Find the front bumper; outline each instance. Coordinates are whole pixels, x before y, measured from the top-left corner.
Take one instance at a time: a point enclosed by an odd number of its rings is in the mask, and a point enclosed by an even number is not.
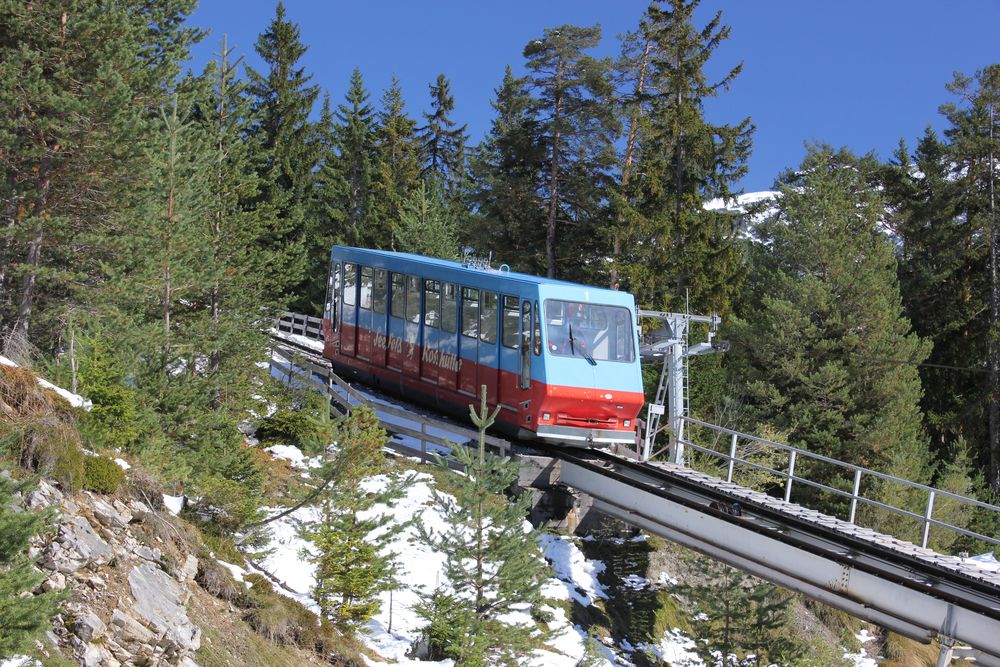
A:
[[[636,444],[636,430],[619,430],[573,427],[569,426],[537,424],[536,433],[538,437],[553,443],[580,447],[603,446],[615,444]]]

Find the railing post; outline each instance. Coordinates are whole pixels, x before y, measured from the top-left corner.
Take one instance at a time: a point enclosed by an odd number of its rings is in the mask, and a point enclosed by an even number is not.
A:
[[[737,448],[737,443],[738,437],[736,433],[732,434],[729,456],[727,475],[726,481],[731,483],[733,478],[735,460]]]
[[[421,431],[421,455],[422,462],[427,463],[427,454],[426,431],[426,423],[422,420],[420,421]]]
[[[784,502],[790,502],[791,492],[795,469],[796,457],[797,452],[793,449],[790,453],[789,465],[784,497]]]
[[[857,506],[859,497],[862,472],[860,468],[855,471],[855,476],[851,502],[850,511],[848,522],[852,524],[855,522]]]
[[[925,515],[922,540],[921,546],[926,549],[929,539],[930,521],[933,510],[935,495],[935,490],[930,490],[928,496],[928,501]]]

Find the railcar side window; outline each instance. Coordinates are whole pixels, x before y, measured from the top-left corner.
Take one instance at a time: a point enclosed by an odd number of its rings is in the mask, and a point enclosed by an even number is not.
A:
[[[405,315],[405,279],[404,275],[392,272],[391,275],[391,294],[390,313],[392,317],[403,318]]]
[[[373,271],[371,267],[363,266],[361,268],[360,293],[360,299],[359,306],[363,309],[371,309],[372,305]]]
[[[462,334],[466,336],[474,338],[478,336],[479,316],[479,293],[478,289],[462,287]]]
[[[425,305],[424,324],[429,327],[438,327],[440,324],[440,299],[441,285],[440,281],[432,280],[424,280],[424,295]]]
[[[357,265],[345,262],[344,267],[344,304],[351,306],[356,305],[356,297]]]
[[[449,283],[445,283],[442,287],[442,298],[441,327],[442,331],[453,333],[456,331],[456,313],[457,309],[456,296],[456,285]]]
[[[331,269],[328,287],[326,310],[327,319],[331,321],[331,326],[334,331],[338,330],[341,287],[341,266],[340,262],[334,262]]]
[[[515,296],[503,295],[503,302],[502,333],[502,343],[505,347],[516,349],[518,345],[519,307],[518,298]],[[526,331],[531,330],[526,327]]]
[[[373,295],[373,310],[377,313],[385,313],[387,292],[386,287],[386,269],[375,269]]]
[[[541,327],[540,323],[541,319],[541,310],[539,306],[539,302],[536,299],[534,303],[533,324],[533,353],[538,357],[541,353],[542,346]]]
[[[406,275],[406,318],[409,322],[416,323],[420,323],[420,281],[418,277]]]
[[[488,344],[495,344],[497,340],[498,312],[497,295],[495,292],[483,291],[482,298],[480,316],[480,340]]]

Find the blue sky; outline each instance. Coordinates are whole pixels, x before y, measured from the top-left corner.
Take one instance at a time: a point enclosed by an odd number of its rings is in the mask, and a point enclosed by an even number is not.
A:
[[[828,0],[822,3],[811,0],[703,0],[698,12],[702,24],[718,9],[732,29],[732,38],[716,52],[710,67],[720,73],[742,60],[745,69],[731,90],[706,106],[713,122],[735,122],[749,115],[757,127],[748,174],[740,185],[748,191],[768,189],[779,172],[800,162],[806,141],[820,141],[888,158],[902,136],[912,144],[928,124],[939,130],[944,127],[936,108],[950,98],[944,87],[956,70],[969,73],[1000,61],[1000,0]],[[474,143],[489,129],[492,117],[491,100],[507,63],[522,74],[522,48],[546,28],[566,23],[581,25],[602,24],[604,40],[594,55],[615,55],[618,35],[635,27],[648,2],[641,0],[508,0],[504,3],[446,0],[419,3],[391,0],[380,2],[286,0],[287,14],[301,26],[303,42],[310,47],[302,62],[337,104],[344,96],[351,71],[358,66],[375,101],[394,73],[400,78],[411,117],[428,108],[427,85],[443,72],[451,80],[456,102],[456,119],[467,124]],[[212,32],[194,51],[192,65],[198,70],[217,48],[223,33],[252,66],[261,66],[252,45],[274,15],[275,0],[203,0],[190,22]]]

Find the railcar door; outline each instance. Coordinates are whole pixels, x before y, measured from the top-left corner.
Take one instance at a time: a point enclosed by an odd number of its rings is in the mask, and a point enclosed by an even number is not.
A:
[[[387,348],[387,367],[401,371],[403,367],[403,340],[405,336],[406,296],[406,278],[403,274],[391,272],[390,287],[388,330],[387,337],[384,342]]]
[[[373,268],[368,266],[360,266],[360,273],[357,324],[356,354],[360,359],[370,360],[372,355],[372,307],[373,285]]]
[[[420,334],[421,330],[421,279],[415,276],[406,275],[406,316],[404,324],[403,357],[403,377],[415,379],[419,377],[420,370],[419,347],[421,340]]]
[[[457,286],[452,283],[442,283],[441,290],[441,302],[440,335],[438,342],[438,383],[441,388],[453,391],[459,388],[459,362],[458,305],[458,293]]]
[[[487,402],[493,406],[499,402],[498,389],[498,380],[500,372],[499,355],[499,309],[498,296],[496,292],[482,290],[481,294],[480,309],[480,330],[477,379],[477,395],[480,386],[486,385],[487,391]]]
[[[371,361],[373,365],[383,368],[386,364],[387,344],[387,300],[388,294],[387,273],[385,269],[375,268],[374,273],[374,282],[372,298],[372,313],[371,330],[372,334],[371,347]]]
[[[441,282],[433,279],[424,279],[423,297],[424,301],[422,339],[420,357],[420,377],[424,381],[436,384],[438,380],[439,345],[441,337]]]
[[[459,347],[460,361],[458,374],[459,390],[473,396],[477,395],[478,391],[477,382],[477,369],[479,358],[479,290],[474,288],[461,287],[461,305]]]
[[[341,353],[347,356],[356,356],[357,302],[357,265],[349,262],[344,262],[344,281],[341,336]]]
[[[501,310],[500,323],[500,331],[498,393],[501,404],[515,409],[520,399],[522,392],[519,386],[519,324],[520,316],[519,312],[520,304],[518,296],[502,295],[500,301]]]

